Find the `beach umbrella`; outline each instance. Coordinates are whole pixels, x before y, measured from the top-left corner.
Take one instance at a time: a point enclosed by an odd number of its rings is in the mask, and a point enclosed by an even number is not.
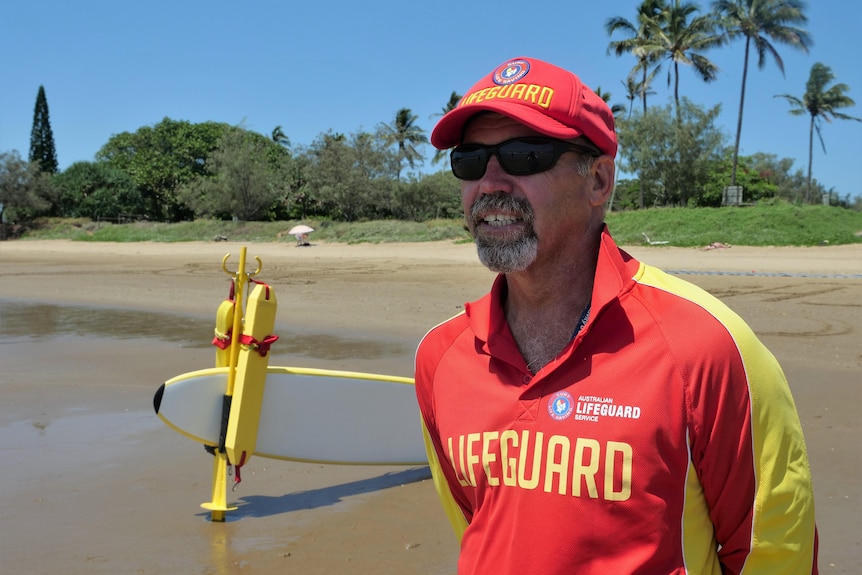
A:
[[[296,225],[287,232],[292,235],[310,233],[314,231],[314,229],[306,225]]]

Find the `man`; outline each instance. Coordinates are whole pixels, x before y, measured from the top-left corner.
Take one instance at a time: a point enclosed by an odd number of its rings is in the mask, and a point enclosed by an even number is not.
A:
[[[416,387],[435,484],[461,543],[459,574],[621,574],[816,573],[817,544],[809,466],[798,416],[784,376],[775,359],[737,315],[701,289],[637,261],[616,246],[604,224],[604,206],[612,191],[617,144],[612,114],[605,103],[572,73],[533,58],[517,58],[501,65],[477,83],[435,127],[430,141],[439,149],[450,149],[453,174],[460,179],[465,215],[482,263],[499,274],[488,295],[466,306],[463,313],[430,330],[419,346],[416,361]]]

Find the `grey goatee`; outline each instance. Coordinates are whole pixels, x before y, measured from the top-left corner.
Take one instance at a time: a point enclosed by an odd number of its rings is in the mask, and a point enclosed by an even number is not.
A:
[[[510,273],[524,270],[536,259],[538,248],[538,239],[532,226],[534,217],[532,209],[527,201],[501,192],[497,192],[493,194],[481,195],[471,207],[470,214],[472,231],[481,263],[491,270],[500,273]],[[524,228],[505,236],[492,236],[482,234],[478,225],[483,222],[483,214],[502,212],[520,219],[526,224]]]

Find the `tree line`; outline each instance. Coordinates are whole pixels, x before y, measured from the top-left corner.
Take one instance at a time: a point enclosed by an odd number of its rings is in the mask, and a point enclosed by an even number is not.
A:
[[[458,183],[447,169],[424,175],[416,171],[423,162],[427,137],[410,108],[400,108],[390,122],[349,134],[325,131],[308,146],[294,146],[280,125],[267,135],[219,122],[194,123],[167,118],[154,125],[112,136],[89,162],[77,162],[59,172],[44,87],[40,86],[35,107],[29,159],[25,162],[15,150],[0,154],[0,215],[7,221],[26,221],[42,216],[179,221],[202,217],[245,220],[331,219],[335,220],[448,218],[461,216]],[[812,38],[801,26],[807,22],[804,3],[798,0],[717,0],[707,14],[696,3],[679,0],[643,0],[632,19],[613,17],[606,21],[609,54],[634,56],[635,63],[624,83],[629,106],[613,105],[620,144],[619,166],[634,178],[618,181],[610,209],[635,209],[654,206],[720,206],[726,186],[742,185],[747,203],[776,197],[798,203],[818,203],[824,193],[830,193],[832,203],[848,206],[851,200],[821,186],[812,175],[814,134],[824,148],[821,123],[832,119],[859,120],[838,110],[855,105],[845,84],[836,83],[829,66],[815,62],[803,95],[780,94],[791,104],[790,114],[810,116],[808,172],[793,168],[793,160],[766,153],[739,156],[749,59],[753,50],[761,69],[770,59],[784,72],[777,44],[808,51]],[[736,134],[732,145],[715,125],[721,107],[705,108],[682,96],[680,73],[689,66],[703,82],[715,80],[718,70],[706,54],[737,39],[744,39],[744,60]],[[647,105],[655,79],[665,67],[673,98],[668,105]],[[454,108],[461,97],[454,91],[438,116]],[[446,161],[446,151],[435,151],[431,164]],[[595,91],[609,103],[612,94]]]
[[[762,69],[771,59],[784,75],[784,64],[777,46],[784,45],[807,52],[812,43],[811,35],[802,27],[807,22],[806,3],[801,0],[715,0],[711,12],[703,12],[697,3],[680,0],[645,0],[636,7],[636,18],[615,17],[607,19],[606,30],[609,36],[622,33],[624,37],[610,42],[608,52],[619,56],[630,53],[637,60],[624,83],[630,103],[629,112],[621,131],[626,131],[626,122],[653,124],[646,97],[655,93],[651,88],[658,73],[667,65],[667,86],[673,85],[673,100],[677,123],[681,125],[684,112],[680,94],[680,66],[689,66],[702,81],[716,81],[718,68],[708,57],[708,52],[741,39],[745,45],[738,117],[727,186],[739,185],[739,152],[750,58],[752,50],[757,56],[757,66]],[[839,112],[840,108],[852,107],[856,104],[847,94],[849,87],[844,84],[827,85],[835,79],[827,65],[818,62],[813,65],[803,97],[781,95],[795,106],[790,112],[795,115],[808,113],[811,117],[808,170],[804,197],[794,197],[795,201],[817,202],[822,194],[813,194],[817,186],[812,177],[812,142],[815,128],[823,143],[820,127],[823,120],[838,119],[862,121],[858,118]],[[644,207],[646,195],[661,203],[669,200],[686,202],[697,196],[697,190],[705,181],[695,177],[684,187],[675,186],[672,180],[652,179],[647,176],[651,167],[645,153],[652,145],[636,139],[621,139],[622,152],[628,151],[627,164],[639,177],[639,207]],[[683,142],[691,142],[691,130],[684,125],[677,128],[676,159],[681,162],[692,155]],[[632,104],[638,98],[642,103],[642,117],[631,117]]]
[[[280,126],[269,137],[225,122],[194,123],[166,118],[154,125],[112,136],[91,161],[76,162],[61,172],[51,173],[37,159],[27,162],[16,151],[0,154],[0,203],[4,204],[7,221],[25,222],[37,217],[85,217],[95,219],[143,219],[173,222],[203,217],[244,220],[286,220],[316,218],[350,221],[373,219],[401,219],[418,220],[456,217],[461,213],[458,184],[448,171],[421,177],[411,171],[422,160],[416,146],[427,141],[409,110],[401,110],[392,125],[380,125],[375,132],[359,131],[348,135],[330,131],[319,135],[309,146],[293,148]]]

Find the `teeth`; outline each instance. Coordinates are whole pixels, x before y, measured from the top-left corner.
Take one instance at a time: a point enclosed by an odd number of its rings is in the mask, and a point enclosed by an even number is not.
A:
[[[511,224],[516,222],[520,219],[510,215],[500,214],[495,214],[493,215],[484,216],[483,221],[486,223],[493,226],[499,226]]]

